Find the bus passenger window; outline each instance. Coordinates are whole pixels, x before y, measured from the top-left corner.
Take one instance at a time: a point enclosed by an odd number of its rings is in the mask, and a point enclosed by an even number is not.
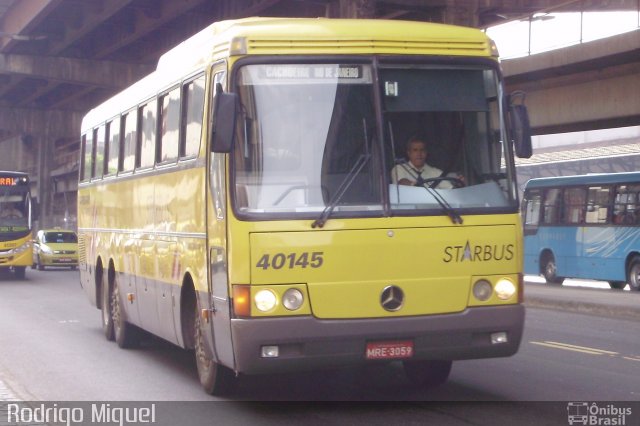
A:
[[[591,224],[603,224],[607,222],[610,206],[609,195],[610,197],[610,188],[608,187],[594,186],[596,187],[589,187],[588,192],[588,201],[585,222]]]
[[[180,103],[180,89],[175,89],[162,97],[160,101],[160,129],[159,155],[158,162],[163,163],[174,162],[178,159]]]
[[[585,190],[582,188],[570,188],[565,190],[564,199],[565,213],[564,222],[578,224],[584,222],[585,198]]]
[[[547,189],[544,194],[543,217],[543,223],[548,224],[558,224],[560,215],[560,199],[561,189]]]
[[[123,115],[124,125],[124,141],[122,157],[123,157],[122,164],[122,171],[132,171],[135,165],[135,154],[136,146],[135,148],[137,129],[137,116],[134,109]]]
[[[120,139],[120,118],[116,117],[113,121],[109,123],[109,136],[108,145],[107,174],[111,175],[117,173],[119,169]]]
[[[155,153],[157,126],[156,114],[157,108],[157,101],[153,100],[140,108],[140,120],[141,124],[140,141],[140,154],[138,166],[142,168],[153,166],[155,159]]]
[[[540,192],[536,191],[526,195],[529,197],[525,201],[524,221],[525,225],[538,225],[540,218],[540,213],[542,201],[542,197]]]
[[[187,84],[183,88],[183,114],[182,121],[184,140],[180,150],[180,157],[192,157],[197,156],[200,145],[202,124],[204,107],[205,83],[205,77],[202,76],[197,79]]]

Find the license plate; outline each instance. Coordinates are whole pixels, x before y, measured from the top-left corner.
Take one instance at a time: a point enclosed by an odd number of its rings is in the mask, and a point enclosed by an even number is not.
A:
[[[394,341],[372,342],[368,342],[366,346],[366,359],[396,359],[411,358],[413,355],[413,350],[414,348],[413,341],[408,340],[406,341]]]

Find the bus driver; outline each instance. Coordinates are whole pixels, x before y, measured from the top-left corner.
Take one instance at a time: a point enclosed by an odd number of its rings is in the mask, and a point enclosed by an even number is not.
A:
[[[401,185],[422,186],[426,184],[437,183],[433,187],[440,189],[450,189],[455,187],[450,180],[441,180],[438,184],[436,179],[442,177],[443,171],[426,163],[428,155],[427,145],[425,141],[418,137],[412,137],[407,141],[406,154],[408,161],[396,165],[391,172],[391,178],[393,183]],[[458,175],[457,179],[464,183],[463,177]]]

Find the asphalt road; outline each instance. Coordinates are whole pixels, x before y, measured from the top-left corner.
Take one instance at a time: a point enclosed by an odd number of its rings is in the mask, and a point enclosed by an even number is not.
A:
[[[260,420],[258,424],[275,424],[286,412],[288,420],[304,418],[344,423],[393,424],[430,420],[439,424],[488,424],[498,416],[508,416],[522,424],[538,424],[548,415],[548,424],[566,424],[566,401],[636,401],[640,401],[640,345],[637,322],[629,318],[572,312],[559,304],[556,310],[551,305],[544,308],[528,306],[524,338],[519,352],[511,358],[455,362],[449,381],[443,386],[428,390],[412,388],[407,382],[399,365],[301,374],[245,377],[226,403],[217,404],[216,416],[228,424]],[[105,340],[101,332],[99,311],[90,306],[78,283],[78,272],[65,270],[29,271],[25,282],[15,281],[11,275],[0,276],[0,401],[3,384],[16,398],[34,401],[217,401],[200,390],[192,354],[157,339],[148,339],[140,350],[124,350]],[[284,411],[272,409],[264,401],[339,401],[364,402],[339,407],[314,404],[312,410],[298,404]],[[558,293],[575,300],[585,289],[548,288],[538,284],[526,284],[538,298],[559,298]],[[565,401],[559,408],[554,406],[541,410],[535,404],[514,408],[503,401]],[[200,404],[188,409],[190,421],[182,424],[198,424],[195,419],[207,419],[211,404]],[[180,404],[174,410],[164,406],[164,420],[172,420],[190,405]],[[612,296],[613,290],[588,290],[594,303]],[[636,301],[640,300],[639,293],[617,292]],[[370,401],[395,401],[401,404],[375,403]],[[551,296],[540,296],[550,290]],[[263,401],[259,404],[246,401]]]

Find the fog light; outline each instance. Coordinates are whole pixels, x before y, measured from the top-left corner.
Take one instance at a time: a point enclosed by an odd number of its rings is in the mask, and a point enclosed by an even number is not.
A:
[[[481,279],[476,282],[473,287],[473,294],[476,299],[480,301],[487,301],[491,296],[493,289],[491,285],[488,280]]]
[[[262,346],[261,349],[261,357],[264,358],[274,358],[279,356],[279,347],[277,346]]]
[[[494,344],[498,344],[507,343],[508,341],[507,333],[505,332],[497,332],[491,334],[491,343]]]
[[[505,278],[499,280],[496,284],[495,289],[497,295],[499,299],[503,300],[507,300],[511,298],[516,292],[516,288],[513,282]]]
[[[286,291],[283,296],[282,302],[286,309],[291,310],[295,310],[299,309],[302,305],[304,299],[301,291],[295,288],[291,288]]]
[[[255,294],[254,299],[255,304],[256,308],[262,312],[266,312],[270,311],[275,308],[277,301],[276,295],[270,290],[260,290]]]

